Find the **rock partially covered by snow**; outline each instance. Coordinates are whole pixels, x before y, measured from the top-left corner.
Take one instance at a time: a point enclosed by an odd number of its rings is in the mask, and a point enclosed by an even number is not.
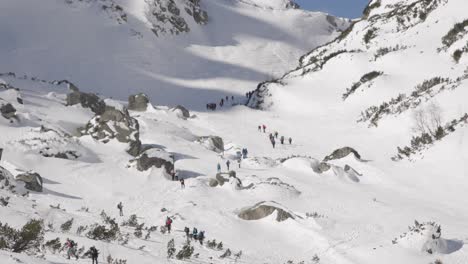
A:
[[[93,112],[98,115],[104,113],[106,104],[97,95],[92,93],[88,93],[80,92],[73,84],[69,84],[69,88],[71,91],[71,93],[67,94],[66,100],[66,104],[67,106],[71,106],[79,104],[83,107],[86,108],[90,108],[92,112]]]
[[[344,147],[334,151],[333,153],[325,157],[324,159],[325,163],[327,161],[341,159],[349,155],[349,154],[353,154],[356,158],[357,159],[361,159],[361,157],[359,153],[357,151],[350,147]]]
[[[220,153],[224,151],[224,143],[222,138],[218,136],[202,136],[204,137],[199,137],[198,141],[208,149],[216,152]]]
[[[35,152],[45,157],[52,157],[66,159],[76,159],[85,155],[87,151],[81,145],[77,139],[61,131],[42,126],[39,128],[34,128],[23,135],[20,139],[9,142],[12,146],[21,150]]]
[[[142,93],[141,93],[134,95],[130,95],[128,99],[128,108],[129,110],[138,111],[146,111],[148,106],[149,100],[147,95]]]
[[[162,149],[153,148],[145,151],[132,162],[136,162],[136,168],[140,171],[145,171],[153,167],[160,168],[164,167],[166,174],[170,175],[174,168],[171,155]]]
[[[322,162],[317,165],[317,166],[313,168],[316,173],[323,173],[331,169],[331,165],[325,162]]]
[[[242,209],[238,214],[241,219],[248,220],[257,220],[262,219],[269,216],[275,212],[277,213],[276,217],[276,221],[280,222],[284,221],[288,219],[295,219],[295,215],[275,202],[261,202],[254,205],[254,206]]]
[[[190,118],[190,114],[189,110],[188,110],[184,107],[180,105],[178,105],[171,110],[177,114],[179,118],[183,118],[184,119]]]
[[[115,138],[120,142],[129,144],[127,151],[130,155],[135,156],[139,155],[141,150],[141,142],[139,138],[139,124],[137,120],[129,115],[128,111],[123,107],[120,109],[110,106],[106,106],[102,115],[97,115],[90,120],[86,125],[85,128],[80,131],[81,135],[89,135],[96,139],[106,143],[110,140]]]
[[[42,178],[38,173],[34,172],[28,172],[17,175],[15,178],[18,181],[24,182],[25,184],[25,189],[37,192],[42,192],[43,188],[43,182]]]
[[[463,246],[463,241],[442,239],[441,234],[441,226],[433,222],[420,223],[416,220],[414,226],[410,226],[408,232],[403,234],[396,238],[392,242],[393,244],[397,244],[406,248],[429,253],[430,254],[437,253],[448,254],[458,250]]]
[[[3,117],[7,119],[11,119],[15,117],[16,117],[16,110],[12,104],[2,101],[0,101],[0,112]]]

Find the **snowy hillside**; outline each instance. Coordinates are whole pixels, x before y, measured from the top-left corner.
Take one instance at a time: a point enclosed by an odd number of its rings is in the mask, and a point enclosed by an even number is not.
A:
[[[329,41],[350,24],[347,20],[330,17],[322,13],[315,13],[291,8],[271,9],[270,6],[290,5],[291,1],[268,1],[252,0],[247,1],[227,0],[104,0],[65,0],[27,1],[6,0],[0,2],[2,13],[0,17],[0,56],[4,62],[0,64],[0,72],[13,72],[19,76],[25,75],[46,80],[58,80],[67,79],[85,91],[95,92],[116,98],[125,99],[130,93],[145,92],[157,103],[168,105],[182,104],[197,109],[203,109],[207,102],[217,101],[225,95],[242,96],[262,80],[276,76],[292,67],[300,56],[311,48]]]
[[[468,264],[468,213],[466,206],[468,148],[467,144],[468,28],[465,0],[373,0],[362,17],[347,29],[348,21],[321,14],[302,11],[290,0],[43,0],[0,0],[0,150],[0,263],[52,264],[92,263],[87,250],[94,245],[99,251],[98,263],[119,264],[190,263],[301,264]],[[206,232],[203,243],[184,234],[185,227]],[[66,238],[74,240],[77,258],[67,259]],[[226,101],[214,111],[207,111],[205,105],[222,99]],[[245,95],[264,79],[247,102]],[[172,219],[172,233],[164,226],[168,217]],[[122,202],[122,217],[117,205]],[[245,148],[249,152],[239,159]]]

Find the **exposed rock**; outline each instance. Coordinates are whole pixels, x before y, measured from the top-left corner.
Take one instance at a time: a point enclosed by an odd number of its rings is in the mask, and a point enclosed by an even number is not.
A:
[[[323,173],[329,170],[330,168],[331,170],[331,166],[328,163],[324,162],[322,162],[318,164],[318,166],[313,168],[313,170],[317,173]]]
[[[190,118],[190,112],[184,107],[180,105],[178,105],[171,110],[175,112],[178,111],[181,113],[181,116],[178,116],[185,119]]]
[[[16,117],[16,110],[11,103],[6,103],[0,102],[0,112],[3,117],[7,119],[11,119],[15,117]]]
[[[102,115],[97,115],[86,124],[85,128],[80,131],[81,135],[90,135],[95,139],[106,143],[111,139],[116,139],[120,142],[130,144],[126,151],[133,156],[137,156],[141,150],[141,142],[139,139],[139,125],[137,120],[130,116],[126,108],[117,109],[115,106],[106,106]]]
[[[67,94],[66,101],[66,105],[69,106],[75,105],[80,103],[82,107],[91,109],[91,111],[98,115],[103,114],[106,109],[106,105],[103,100],[100,99],[96,94],[90,93],[86,93],[80,92],[76,86],[71,83],[68,84],[69,88],[71,91],[71,93]]]
[[[279,207],[276,203],[272,203],[260,202],[253,206],[248,208],[242,209],[238,214],[239,217],[245,220],[257,220],[262,219],[270,215],[276,211],[277,213],[276,221],[280,222],[284,221],[288,219],[295,219],[295,216],[291,213]]]
[[[154,148],[145,151],[134,160],[132,161],[136,162],[136,168],[140,171],[145,171],[153,167],[160,168],[164,167],[167,174],[170,175],[174,168],[173,162],[170,154],[161,149]]]
[[[218,180],[213,178],[210,178],[208,182],[208,185],[211,187],[217,187],[218,185]]]
[[[225,185],[223,184],[229,181],[229,179],[222,176],[222,174],[218,173],[216,175],[216,179],[219,185],[222,185],[220,186]]]
[[[43,188],[43,182],[42,178],[38,173],[32,172],[28,172],[17,175],[15,178],[17,181],[21,181],[25,183],[25,188],[32,191],[38,192],[42,192]]]
[[[129,96],[128,101],[128,108],[129,110],[138,111],[146,111],[148,106],[149,100],[146,94],[140,93],[138,94]]]
[[[187,16],[181,13],[181,9],[185,10],[185,13],[194,20],[196,24],[205,25],[208,21],[208,15],[206,11],[201,8],[200,0],[186,0],[177,2],[173,0],[147,0],[148,6],[146,13],[146,18],[152,25],[152,30],[157,36],[167,34],[177,35],[181,33],[186,33],[190,32],[189,22],[185,19]]]
[[[205,147],[213,151],[220,153],[224,151],[224,143],[222,138],[217,136],[205,136],[199,138],[198,141],[204,145],[205,145]]]
[[[324,159],[325,163],[327,161],[340,159],[345,157],[352,153],[357,159],[361,159],[361,157],[359,153],[357,151],[350,147],[344,147],[334,151],[333,153],[325,157]]]

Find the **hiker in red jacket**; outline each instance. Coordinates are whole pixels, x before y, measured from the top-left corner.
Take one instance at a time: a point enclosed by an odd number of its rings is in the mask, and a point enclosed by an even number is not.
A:
[[[265,129],[266,131],[266,126],[264,125],[262,125],[263,130],[264,134],[266,132]]]
[[[172,220],[170,217],[167,217],[165,225],[168,231],[169,234],[171,230]]]

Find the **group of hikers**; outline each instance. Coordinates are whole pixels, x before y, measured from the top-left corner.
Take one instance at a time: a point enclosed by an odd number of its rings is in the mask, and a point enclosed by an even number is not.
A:
[[[219,106],[221,107],[225,106],[223,105],[228,102],[230,98],[231,102],[234,102],[234,96],[229,97],[229,96],[224,97],[226,98],[221,98],[221,100],[219,102]],[[218,104],[214,103],[209,103],[206,105],[206,109],[209,110],[215,111],[217,107]]]
[[[171,172],[171,177],[172,181],[179,181],[181,185],[181,188],[184,189],[185,189],[185,182],[184,178],[180,178],[179,180],[179,176],[177,171],[173,169]]]
[[[254,92],[255,91],[252,91],[248,92],[245,94],[247,99],[250,99],[252,96]]]
[[[184,231],[186,235],[187,240],[191,239],[198,240],[201,245],[203,245],[203,241],[205,237],[205,231],[201,231],[199,233],[197,229],[195,226],[192,230],[192,232],[190,232],[190,228],[186,227],[185,226]]]
[[[274,133],[270,133],[269,135],[269,139],[273,147],[274,148],[275,148],[276,142],[277,139],[278,141],[279,134],[276,130]],[[266,133],[266,126],[264,125],[259,125],[258,127],[258,131],[261,132]],[[280,143],[283,145],[285,142],[285,137],[283,136],[282,135],[279,139]],[[291,145],[292,143],[292,139],[290,136],[288,139],[289,144]]]
[[[238,167],[241,168],[241,165],[242,159],[246,159],[248,154],[248,149],[246,148],[242,148],[242,150],[237,152],[237,159]],[[228,159],[225,164],[226,164],[227,171],[230,171],[231,165],[231,161]],[[218,161],[217,166],[217,172],[220,173],[222,169],[221,166],[221,165]]]
[[[72,257],[76,258],[77,261],[79,258],[77,251],[78,244],[72,240],[68,238],[67,239],[65,243],[62,248],[63,251],[63,249],[67,249],[67,258],[69,259]],[[96,248],[95,246],[91,246],[87,252],[83,255],[90,257],[92,260],[92,264],[98,264],[98,260],[99,252]]]

